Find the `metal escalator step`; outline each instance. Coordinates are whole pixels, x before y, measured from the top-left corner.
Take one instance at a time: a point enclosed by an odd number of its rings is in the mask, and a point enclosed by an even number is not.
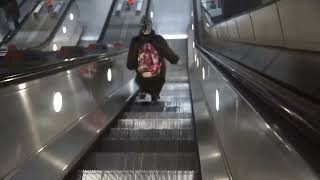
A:
[[[182,97],[189,97],[190,99],[190,91],[188,90],[174,90],[170,91],[163,91],[161,92],[161,96],[167,96]]]
[[[125,111],[130,112],[178,112],[178,113],[182,112],[186,112],[191,113],[191,102],[190,102],[170,100],[165,102],[164,101],[155,103],[145,102],[136,102],[132,104],[133,105],[127,107]]]
[[[162,91],[168,91],[183,90],[189,90],[190,86],[189,87],[189,83],[185,83],[181,82],[183,83],[167,83],[163,86]]]
[[[154,129],[146,129],[136,130],[130,129],[116,128],[112,128],[111,127],[109,135],[105,138],[107,139],[120,140],[120,139],[127,140],[193,140],[193,130],[191,129],[160,129],[162,130]]]
[[[98,152],[92,154],[83,166],[83,170],[193,170],[197,169],[196,154],[194,153],[106,153]]]
[[[125,111],[130,112],[178,112],[176,111],[180,108],[176,105],[178,104],[171,104],[163,102],[154,103],[146,102],[136,102],[129,106],[125,109]]]
[[[77,180],[195,180],[195,172],[193,171],[140,171],[136,171],[114,170],[110,171],[92,170],[79,171]]]
[[[159,100],[157,101],[162,102],[176,102],[187,103],[191,103],[191,101],[190,97],[182,97],[170,95],[161,95]]]
[[[122,117],[121,119],[191,119],[192,117],[192,113],[185,113],[167,112],[125,112]]]
[[[190,129],[192,128],[192,124],[191,119],[120,119],[117,124],[117,128],[129,128],[134,130],[137,129]]]
[[[159,141],[147,140],[116,140],[104,139],[99,145],[96,151],[103,152],[160,152],[194,152],[195,150],[194,141],[190,140],[177,140],[179,141],[173,140],[163,140]]]

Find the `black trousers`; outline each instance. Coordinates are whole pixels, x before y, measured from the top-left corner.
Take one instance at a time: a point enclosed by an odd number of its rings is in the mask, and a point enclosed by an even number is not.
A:
[[[163,86],[165,82],[165,78],[161,76],[158,76],[150,78],[145,78],[138,76],[137,76],[135,80],[139,87],[139,91],[142,92],[144,92],[150,94],[152,96],[159,96]]]

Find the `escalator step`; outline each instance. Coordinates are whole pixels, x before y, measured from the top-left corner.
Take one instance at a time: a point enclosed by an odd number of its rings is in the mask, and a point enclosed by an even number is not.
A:
[[[121,170],[115,171],[117,170],[109,171],[94,170],[88,171],[89,170],[79,171],[77,180],[195,180],[195,172],[193,171],[127,171]]]
[[[191,129],[164,129],[160,130],[156,129],[146,129],[138,130],[126,129],[112,128],[111,127],[109,135],[105,139],[122,140],[120,139],[127,140],[155,140],[153,141],[162,140],[193,140],[193,130]]]
[[[163,91],[161,92],[161,96],[177,97],[181,98],[182,97],[189,97],[190,99],[190,91],[188,90],[173,90],[171,91]]]
[[[182,83],[184,82],[180,83],[168,83],[170,82],[166,83],[165,84],[162,89],[162,91],[173,90],[173,91],[176,90],[189,90],[190,85],[188,84],[190,83]]]
[[[191,102],[172,101],[168,102],[159,102],[155,103],[145,102],[136,102],[126,108],[125,111],[130,112],[178,112],[176,113],[186,112],[191,113]]]
[[[167,112],[125,112],[122,117],[121,119],[191,119],[192,117],[192,113],[185,113]]]
[[[130,106],[128,106],[125,110],[125,111],[130,112],[178,112],[179,108],[177,105],[178,104],[170,104],[163,102],[154,103],[146,102],[136,102]]]
[[[83,169],[86,170],[195,170],[197,162],[196,161],[196,157],[195,153],[106,153],[98,152],[92,154],[89,158],[84,165]]]
[[[103,152],[160,152],[194,152],[195,148],[194,141],[190,140],[173,141],[169,140],[157,141],[144,140],[146,141],[132,140],[110,140],[106,139],[101,142],[98,147],[96,151]]]
[[[135,129],[190,129],[192,128],[191,119],[121,119],[118,121],[117,128],[129,128],[134,130]]]

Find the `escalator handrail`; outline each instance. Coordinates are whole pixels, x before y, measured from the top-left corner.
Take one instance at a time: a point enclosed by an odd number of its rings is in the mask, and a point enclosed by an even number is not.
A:
[[[25,72],[7,76],[2,78],[0,78],[0,88],[5,87],[11,85],[19,84],[28,81],[45,77],[54,74],[61,72],[86,64],[95,62],[98,63],[111,60],[113,57],[118,56],[127,52],[129,50],[125,49],[123,50],[111,53],[106,53],[91,55],[80,57],[75,58],[67,59],[58,63],[45,66],[37,67]]]
[[[312,102],[300,95],[295,93],[288,89],[275,82],[270,79],[266,78],[242,65],[227,58],[221,59],[202,47],[198,44],[196,44],[197,49],[210,60],[212,64],[216,67],[222,67],[222,70],[225,71],[229,78],[236,79],[237,82],[248,89],[273,109],[273,112],[278,112],[280,116],[285,117],[290,120],[290,122],[293,126],[302,131],[305,136],[309,137],[312,142],[316,144],[320,144],[320,125],[318,119],[320,112],[320,106],[318,103]],[[239,87],[237,84],[235,87]]]
[[[63,23],[71,7],[75,1],[76,0],[70,0],[68,3],[66,8],[63,13],[58,20],[58,22],[54,28],[51,32],[49,36],[42,42],[39,44],[32,47],[27,48],[27,50],[29,50],[34,49],[34,50],[38,49],[40,50],[44,48],[49,44],[50,44],[53,39]]]
[[[102,30],[99,37],[97,41],[98,45],[100,42],[101,44],[104,39],[106,34],[106,32],[108,28],[112,17],[117,3],[119,1],[117,0],[113,0],[105,22],[103,26]]]
[[[37,1],[35,4],[35,5],[24,17],[19,25],[15,30],[8,32],[0,43],[0,47],[1,47],[5,44],[9,43],[15,36],[20,30],[22,26],[23,26],[27,19],[29,19],[29,18],[34,11],[41,1]]]

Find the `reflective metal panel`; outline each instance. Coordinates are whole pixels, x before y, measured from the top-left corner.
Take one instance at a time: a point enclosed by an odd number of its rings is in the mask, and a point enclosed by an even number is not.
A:
[[[43,155],[37,154],[46,146],[50,143],[54,143],[57,138],[67,133],[73,125],[80,122],[81,118],[86,117],[91,113],[97,112],[102,112],[101,116],[94,116],[99,122],[103,116],[107,116],[110,120],[113,116],[110,115],[110,111],[116,114],[122,107],[121,102],[126,102],[129,95],[135,93],[136,88],[133,82],[127,85],[127,91],[119,94],[116,90],[125,85],[133,78],[133,73],[128,71],[124,65],[126,61],[124,54],[115,57],[108,61],[104,61],[101,63],[90,63],[70,70],[46,77],[21,84],[0,89],[1,112],[2,116],[0,124],[3,130],[1,131],[0,142],[1,151],[0,156],[0,178],[6,175],[15,168],[23,167],[25,162],[34,155],[38,158]],[[113,98],[112,104],[106,104],[104,109],[99,109],[106,101],[108,102]],[[83,146],[89,145],[87,140],[81,142]],[[73,152],[76,157],[78,152]],[[35,167],[34,172],[39,171]],[[64,158],[59,156],[55,158],[59,158]],[[89,121],[96,121],[91,119]]]
[[[319,179],[309,166],[281,136],[273,129],[265,121],[245,99],[241,96],[237,92],[211,63],[202,55],[198,55],[199,59],[198,68],[196,61],[190,61],[194,63],[190,70],[192,78],[199,82],[198,85],[203,92],[211,114],[213,118],[213,122],[217,132],[221,145],[220,149],[225,155],[225,159],[231,174],[234,179],[252,180],[277,179],[281,180],[286,179],[294,180],[303,179]],[[207,127],[196,122],[198,127]],[[193,92],[197,93],[201,90],[193,90]],[[211,140],[217,137],[211,136]],[[194,83],[191,87],[194,89]]]
[[[174,0],[176,1],[168,0],[154,0],[153,2],[154,10],[153,8],[154,14],[154,23],[157,27],[156,31],[160,34],[165,35],[172,35],[187,34],[188,27],[190,23],[191,19],[191,11],[192,1],[190,0]]]

